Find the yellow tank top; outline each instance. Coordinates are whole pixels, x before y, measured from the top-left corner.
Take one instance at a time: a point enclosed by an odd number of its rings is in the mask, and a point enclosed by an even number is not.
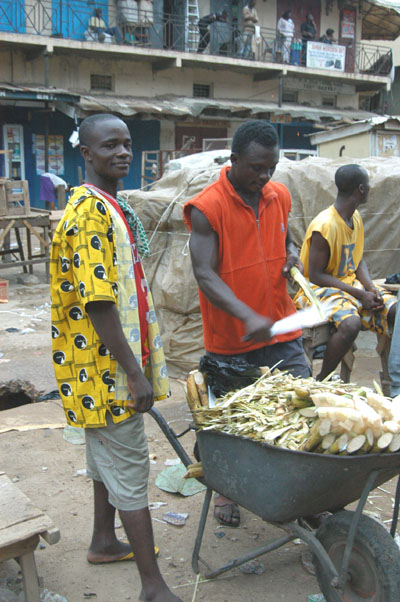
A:
[[[304,267],[304,274],[309,280],[309,257],[311,238],[313,232],[319,232],[328,243],[331,255],[325,272],[351,285],[356,278],[356,271],[363,256],[364,238],[364,231],[362,219],[357,209],[353,215],[353,228],[350,228],[332,205],[327,209],[319,213],[310,224],[307,229],[302,247],[300,256]]]

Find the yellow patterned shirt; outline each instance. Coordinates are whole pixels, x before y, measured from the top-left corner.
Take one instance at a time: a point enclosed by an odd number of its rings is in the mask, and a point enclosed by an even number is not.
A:
[[[100,340],[85,309],[87,303],[95,301],[113,301],[117,306],[124,334],[140,366],[142,365],[140,328],[135,280],[129,236],[124,222],[111,203],[97,191],[82,185],[74,190],[53,238],[50,260],[50,276],[53,365],[67,420],[73,426],[86,427],[100,427],[106,425],[106,412],[110,411],[114,422],[121,422],[135,412],[125,404],[131,397],[127,384],[126,374]],[[145,283],[149,308],[147,319],[148,325],[147,346],[150,352],[144,371],[153,387],[155,400],[164,398],[168,395],[169,385],[160,335],[151,295]]]

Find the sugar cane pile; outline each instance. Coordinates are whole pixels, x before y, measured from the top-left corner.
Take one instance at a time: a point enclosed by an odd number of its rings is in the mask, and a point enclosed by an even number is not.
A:
[[[400,397],[393,400],[383,395],[378,384],[374,382],[375,390],[339,381],[318,382],[311,378],[295,378],[284,372],[263,370],[264,374],[252,384],[218,399],[214,407],[209,407],[208,390],[203,374],[198,371],[190,372],[187,384],[187,398],[196,426],[202,430],[216,430],[261,441],[286,449],[319,453],[345,455],[400,451]]]

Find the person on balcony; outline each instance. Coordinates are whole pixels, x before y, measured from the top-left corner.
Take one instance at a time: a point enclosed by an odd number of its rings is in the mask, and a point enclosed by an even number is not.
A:
[[[221,22],[227,22],[228,13],[225,8],[221,13],[212,13],[201,18],[198,22],[199,32],[200,37],[197,53],[203,53],[207,47],[210,41],[210,33],[209,26],[213,23],[218,21]]]
[[[122,44],[123,40],[122,33],[118,27],[108,27],[105,21],[102,16],[102,8],[96,8],[92,17],[90,18],[88,27],[89,31],[97,36],[98,41],[103,42],[105,41],[105,34],[113,36],[118,44]]]
[[[312,14],[310,12],[306,17],[306,21],[301,24],[302,49],[301,64],[306,66],[307,46],[308,41],[314,41],[316,36],[316,28],[314,19]]]
[[[286,10],[278,21],[277,25],[278,37],[281,43],[282,59],[284,63],[290,63],[290,53],[292,41],[294,34],[295,29],[295,25],[291,17],[291,10]]]
[[[334,30],[330,28],[329,27],[326,31],[326,33],[318,40],[322,43],[329,44],[331,45],[336,43],[336,39],[334,37]]]
[[[242,14],[242,25],[243,27],[242,42],[238,57],[246,59],[252,57],[252,42],[253,36],[255,32],[255,27],[259,21],[257,13],[255,8],[256,0],[248,0],[247,4],[243,7]]]
[[[139,5],[137,0],[118,0],[117,5],[119,19],[124,36],[125,42],[131,43],[135,43],[136,38],[135,34],[139,23]]]

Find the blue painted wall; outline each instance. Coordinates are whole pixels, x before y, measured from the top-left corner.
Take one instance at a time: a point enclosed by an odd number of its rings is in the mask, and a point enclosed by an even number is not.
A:
[[[23,125],[24,134],[25,176],[29,183],[31,205],[35,207],[44,208],[44,203],[39,199],[40,177],[36,171],[36,156],[33,152],[33,134],[44,135],[44,112],[33,109],[0,107],[0,126],[10,123]],[[131,189],[140,188],[141,182],[141,164],[142,150],[158,150],[160,141],[160,124],[158,120],[133,120],[125,120],[129,128],[133,142],[133,160],[129,176],[124,179],[124,189]],[[61,113],[57,111],[49,113],[49,134],[63,135],[64,147],[64,173],[59,175],[73,186],[79,184],[78,173],[78,166],[81,166],[84,175],[84,164],[78,148],[73,149],[68,139],[74,128],[74,121]],[[4,143],[1,139],[1,148],[4,148]]]
[[[21,33],[25,33],[25,6],[23,2],[15,2],[12,0],[0,0],[0,31],[5,31]]]

